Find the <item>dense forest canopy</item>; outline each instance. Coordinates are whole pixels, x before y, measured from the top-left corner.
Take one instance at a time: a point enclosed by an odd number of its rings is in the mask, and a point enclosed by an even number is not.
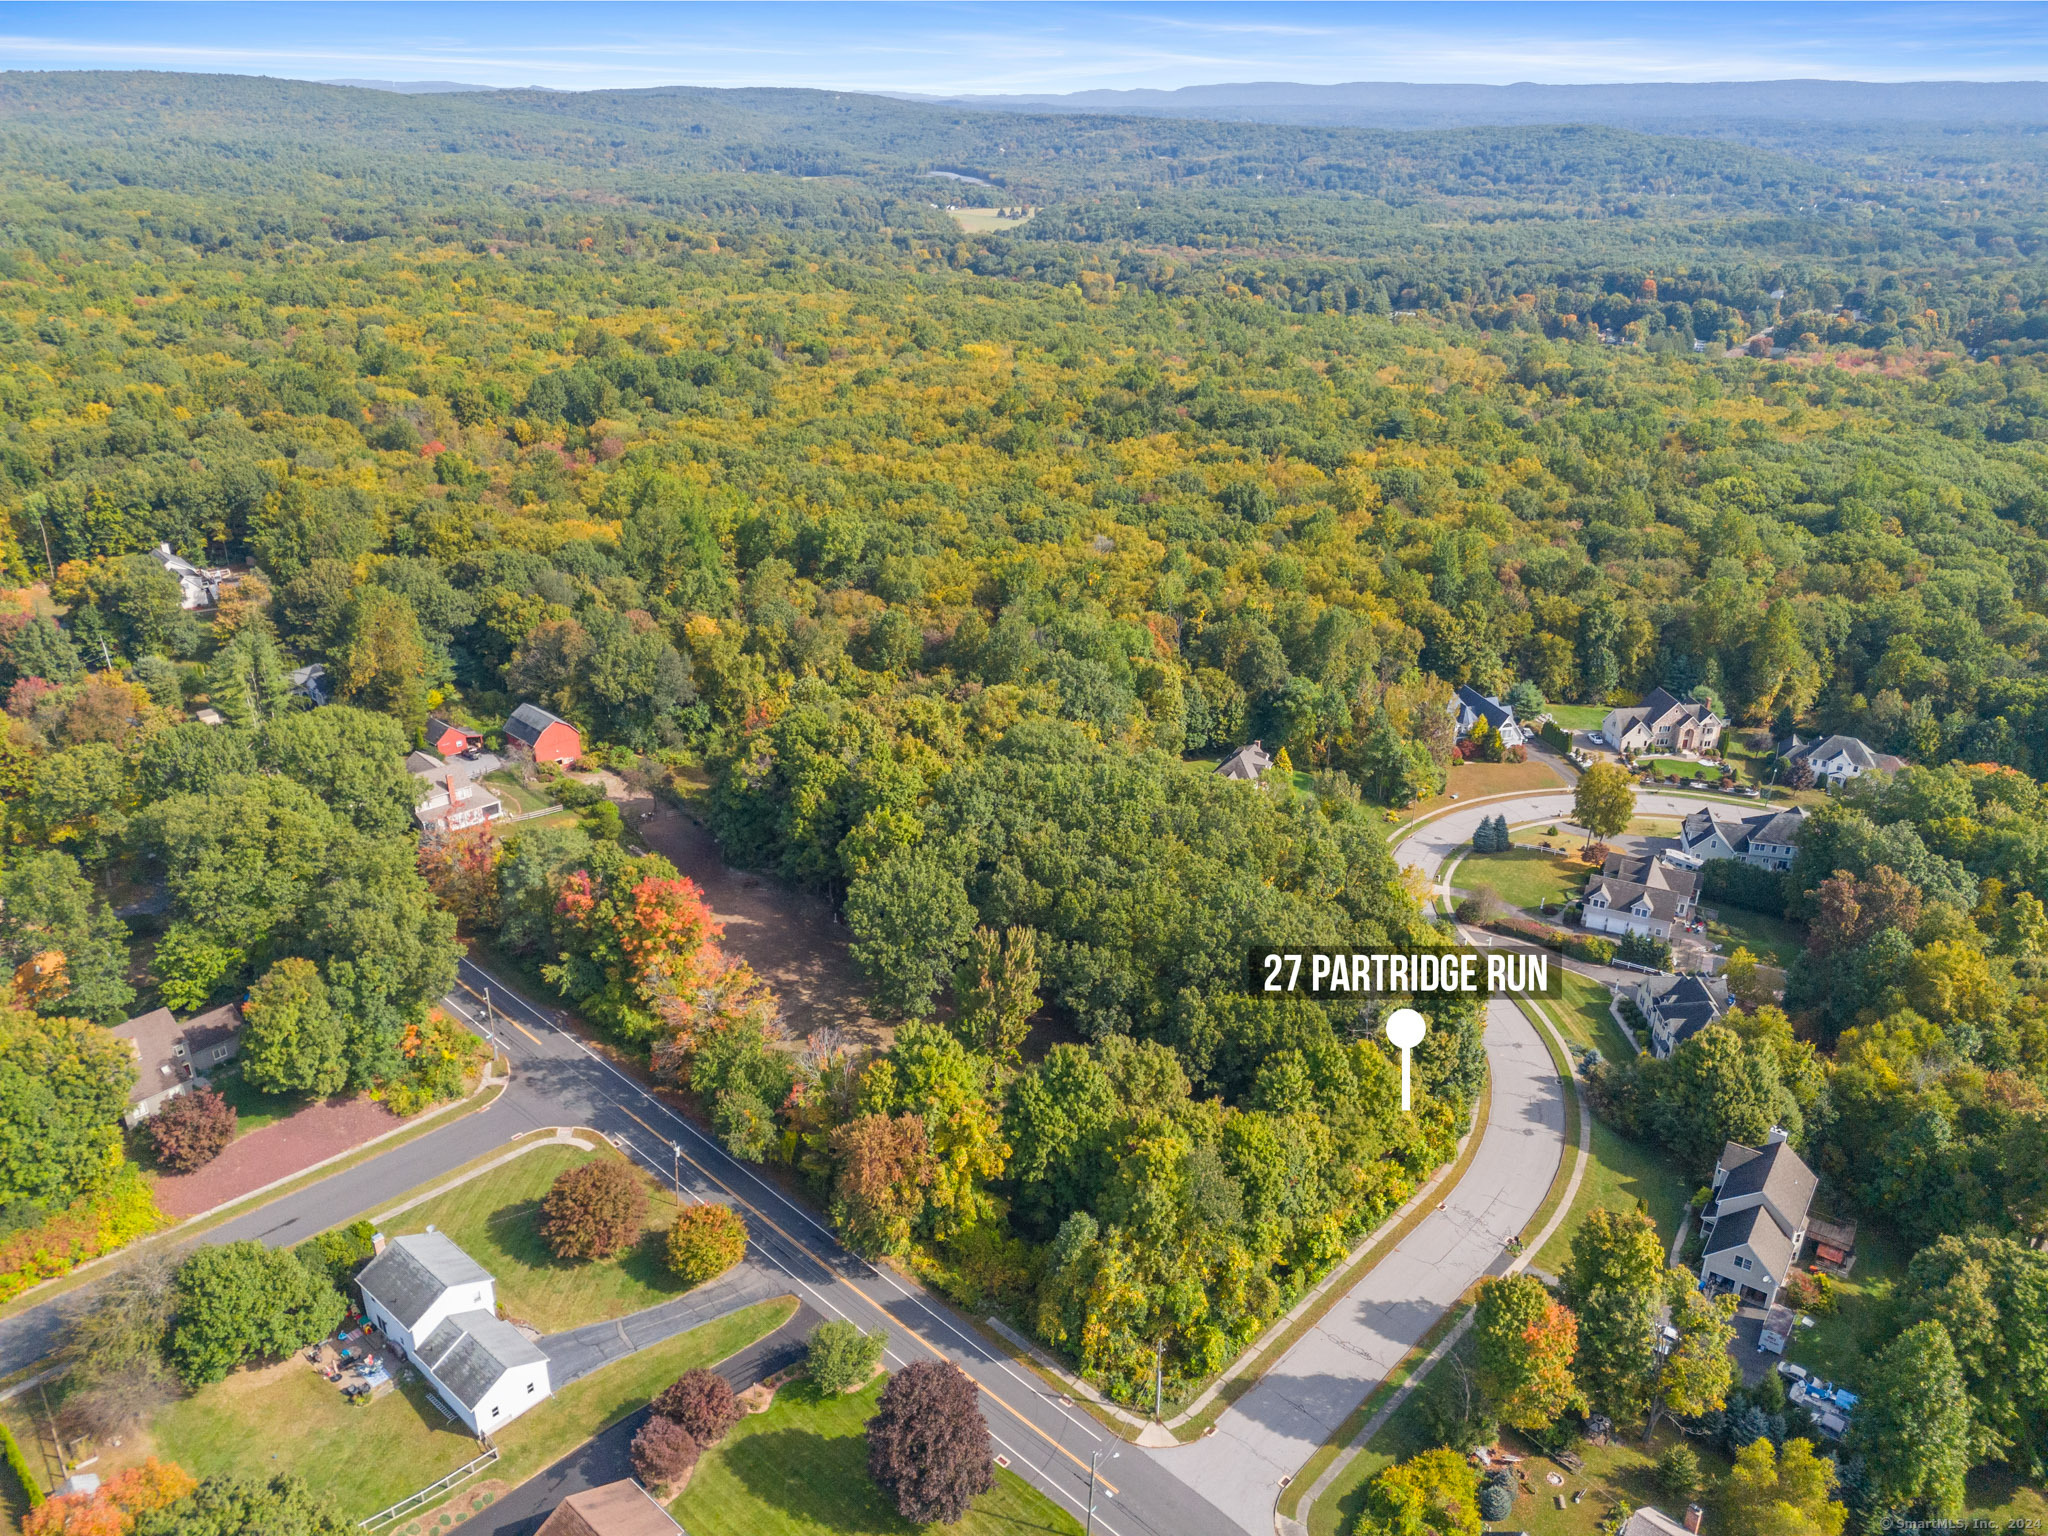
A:
[[[1122,1397],[1188,1391],[1227,1361],[1447,1157],[1485,1087],[1476,1016],[1447,1016],[1420,1056],[1421,1115],[1398,1115],[1387,1052],[1357,1011],[1239,996],[1248,943],[1446,943],[1393,869],[1382,812],[1447,788],[1453,685],[1587,707],[1704,688],[1747,733],[1851,730],[1916,767],[1828,808],[1791,875],[1716,894],[1807,925],[1784,1003],[1742,1014],[1678,1066],[1616,1072],[1602,1109],[1684,1161],[1780,1120],[1855,1209],[1910,1203],[1909,1241],[2022,1243],[2043,1233],[2035,1155],[2048,1075],[2039,975],[2048,882],[2048,484],[2048,317],[2036,143],[2022,132],[1820,128],[1768,144],[1577,125],[1388,130],[996,113],[803,91],[387,94],[263,79],[0,75],[0,553],[20,598],[0,623],[10,960],[29,963],[61,932],[69,969],[25,1000],[3,1062],[29,1116],[29,1079],[129,1005],[128,936],[101,891],[131,877],[165,891],[151,980],[197,1002],[246,990],[326,1031],[304,1081],[389,1081],[451,962],[450,925],[413,872],[403,755],[431,710],[491,732],[524,700],[573,720],[592,758],[688,792],[731,858],[834,901],[893,1043],[873,1061],[790,1040],[749,978],[670,955],[675,934],[708,932],[688,882],[598,816],[424,857],[432,892],[692,1092],[737,1152],[796,1166],[861,1247],[897,1251],[965,1300],[1005,1307]],[[6,1187],[33,1214],[91,1188],[104,1106],[81,1101],[76,1155]],[[194,616],[152,549],[244,574],[215,614]],[[2005,1405],[1982,1454],[2039,1467],[2039,1405]],[[1256,737],[1298,769],[1252,788],[1216,779],[1213,757]],[[302,711],[289,676],[317,662],[340,702]],[[1060,1043],[1019,1055],[1040,1005]]]

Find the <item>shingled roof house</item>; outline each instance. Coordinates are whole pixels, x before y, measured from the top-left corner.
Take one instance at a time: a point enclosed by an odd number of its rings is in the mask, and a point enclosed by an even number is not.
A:
[[[547,1355],[516,1329],[497,1316],[492,1277],[443,1233],[431,1231],[395,1238],[361,1273],[357,1280],[368,1320],[388,1336],[421,1371],[452,1415],[480,1436],[502,1427],[550,1396]]]
[[[1704,1245],[1702,1287],[1713,1294],[1735,1291],[1745,1301],[1770,1308],[1788,1277],[1804,1244],[1811,1201],[1818,1183],[1815,1174],[1789,1146],[1783,1129],[1774,1127],[1763,1150],[1727,1142],[1714,1175],[1714,1201],[1702,1214]]]
[[[1273,757],[1264,751],[1261,742],[1253,741],[1229,754],[1220,762],[1216,771],[1218,775],[1234,780],[1256,782],[1273,763]]]
[[[242,1019],[238,1005],[229,1004],[199,1014],[181,1023],[166,1007],[127,1020],[109,1032],[128,1045],[136,1060],[138,1080],[130,1092],[124,1122],[133,1127],[163,1107],[169,1100],[206,1083],[209,1072],[238,1054]]]
[[[1652,692],[1638,705],[1612,709],[1603,720],[1601,730],[1608,743],[1618,750],[1630,753],[1649,751],[1700,752],[1715,748],[1728,722],[1704,703],[1680,700],[1661,687]]]
[[[1610,853],[1600,874],[1589,880],[1582,897],[1581,924],[1590,931],[1652,935],[1669,940],[1674,929],[1689,920],[1700,890],[1699,872],[1669,865],[1658,859]]]
[[[1876,752],[1859,739],[1851,736],[1832,735],[1810,743],[1794,734],[1777,744],[1778,755],[1789,763],[1804,763],[1812,769],[1816,783],[1835,789],[1865,773],[1876,771],[1893,772],[1905,765],[1903,758]]]
[[[683,1529],[635,1480],[625,1479],[575,1493],[564,1499],[541,1526],[534,1536],[684,1536]]]
[[[1779,872],[1790,868],[1796,853],[1797,836],[1807,813],[1798,808],[1743,817],[1731,815],[1722,809],[1703,807],[1682,819],[1680,834],[1681,849],[1686,855],[1703,860],[1737,858],[1756,866]]]
[[[1650,1050],[1658,1059],[1667,1058],[1683,1042],[1719,1018],[1727,1009],[1726,982],[1690,974],[1660,974],[1643,977],[1632,998],[1648,1023],[1651,1037]]]
[[[1527,744],[1528,733],[1515,719],[1513,708],[1499,699],[1484,695],[1468,685],[1461,685],[1456,689],[1450,709],[1456,719],[1456,735],[1460,740],[1470,735],[1481,719],[1486,719],[1501,736],[1504,745],[1510,747]]]

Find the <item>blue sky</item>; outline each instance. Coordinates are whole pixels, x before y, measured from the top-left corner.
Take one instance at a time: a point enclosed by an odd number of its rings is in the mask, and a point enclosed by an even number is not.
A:
[[[1566,4],[1127,3],[966,4],[946,3],[617,4],[596,0],[508,5],[478,4],[0,4],[0,66],[11,68],[151,68],[325,78],[437,79],[574,89],[670,84],[777,85],[927,93],[1042,92],[1254,80],[1544,82],[1837,78],[1868,79],[2048,79],[2048,8],[2041,5],[1636,3]]]

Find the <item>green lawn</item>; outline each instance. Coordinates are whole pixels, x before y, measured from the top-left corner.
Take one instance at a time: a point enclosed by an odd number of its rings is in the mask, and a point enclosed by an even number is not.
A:
[[[307,1105],[309,1100],[302,1094],[272,1094],[263,1092],[247,1081],[238,1063],[229,1062],[209,1075],[211,1084],[237,1113],[237,1135],[245,1134],[284,1119]]]
[[[781,1388],[768,1412],[747,1418],[703,1458],[671,1513],[694,1536],[908,1536],[920,1529],[899,1517],[886,1495],[867,1476],[863,1425],[873,1413],[884,1382],[878,1379],[860,1392],[825,1398],[805,1379]],[[959,1523],[944,1527],[949,1536],[1034,1536],[1038,1533],[1080,1533],[1080,1522],[1012,1472],[998,1468],[996,1485],[979,1499]]]
[[[648,1221],[641,1242],[617,1260],[564,1262],[553,1257],[538,1233],[539,1203],[556,1177],[568,1169],[598,1158],[617,1160],[609,1149],[591,1153],[565,1145],[549,1145],[519,1157],[403,1213],[386,1225],[394,1235],[424,1231],[429,1224],[444,1232],[496,1278],[499,1303],[508,1316],[549,1333],[623,1315],[672,1298],[685,1288],[664,1268],[662,1243],[677,1208],[668,1189],[635,1167],[650,1196]]]
[[[498,769],[484,776],[483,782],[496,792],[502,802],[507,816],[520,815],[542,809],[551,803],[540,791],[527,785],[513,769]]]
[[[1564,788],[1563,780],[1543,762],[1533,759],[1523,763],[1457,763],[1448,771],[1446,792],[1393,813],[1399,822],[1405,823],[1442,810],[1452,805],[1499,794],[1548,791]]]
[[[1722,775],[1719,766],[1678,759],[1644,759],[1638,758],[1636,766],[1658,776],[1678,776],[1689,780],[1697,778],[1712,784],[1718,782]]]
[[[1544,1007],[1567,1041],[1575,1046],[1597,1048],[1606,1060],[1629,1061],[1636,1054],[1614,1020],[1606,986],[1568,972],[1563,972],[1563,997],[1543,1000]]]
[[[1692,1190],[1674,1164],[1654,1150],[1624,1138],[1595,1116],[1592,1121],[1592,1142],[1585,1175],[1570,1212],[1534,1260],[1537,1267],[1553,1274],[1560,1273],[1569,1260],[1571,1239],[1593,1210],[1633,1211],[1640,1200],[1646,1207],[1667,1247],[1676,1234],[1679,1221]]]
[[[1481,887],[1488,888],[1510,906],[1532,910],[1545,903],[1556,905],[1570,900],[1584,884],[1588,873],[1586,866],[1537,848],[1513,847],[1503,853],[1466,854],[1453,876],[1458,888],[1469,891]]]
[[[238,1374],[175,1403],[155,1420],[150,1435],[154,1450],[200,1476],[294,1474],[330,1496],[351,1520],[373,1514],[475,1458],[475,1439],[434,1405],[419,1378],[363,1407],[351,1406],[298,1356],[280,1365]],[[642,1351],[573,1384],[494,1436],[505,1455],[490,1474],[516,1485],[627,1412],[635,1411],[684,1370],[722,1360],[787,1321],[796,1303],[784,1300],[754,1306]]]
[[[1571,705],[1548,703],[1545,708],[1559,726],[1567,730],[1593,730],[1599,728],[1610,710],[1608,706],[1598,705]]]
[[[1837,1305],[1833,1315],[1815,1317],[1813,1329],[1797,1328],[1787,1350],[1787,1358],[1822,1378],[1858,1388],[1864,1357],[1881,1347],[1892,1320],[1888,1303],[1895,1279],[1904,1269],[1889,1236],[1865,1221],[1859,1225],[1856,1266],[1851,1279],[1836,1282]]]
[[[1723,953],[1732,955],[1737,947],[1746,947],[1765,964],[1787,969],[1803,948],[1803,931],[1778,918],[1725,905],[1716,907],[1719,916],[1708,923],[1707,934],[1710,939],[1723,945]]]

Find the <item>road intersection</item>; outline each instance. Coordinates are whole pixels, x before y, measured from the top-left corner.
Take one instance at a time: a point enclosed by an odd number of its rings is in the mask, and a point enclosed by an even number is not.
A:
[[[1008,1464],[1078,1517],[1086,1510],[1092,1464],[1101,1458],[1094,1525],[1111,1536],[1268,1536],[1282,1479],[1291,1475],[1470,1283],[1503,1263],[1503,1247],[1542,1201],[1564,1151],[1561,1086],[1534,1029],[1511,1004],[1489,1004],[1486,1032],[1494,1108],[1471,1167],[1456,1189],[1218,1420],[1216,1433],[1189,1446],[1149,1450],[1126,1443],[912,1282],[850,1254],[815,1215],[566,1028],[566,1015],[535,1004],[466,959],[446,1006],[509,1058],[512,1078],[496,1102],[212,1229],[205,1239],[289,1244],[387,1206],[400,1196],[534,1131],[573,1125],[599,1131],[690,1200],[725,1201],[747,1216],[752,1244],[733,1286],[750,1294],[763,1283],[797,1296],[818,1314],[888,1331],[891,1365],[938,1357],[953,1361],[979,1384],[992,1433]],[[1568,791],[1478,803],[1438,815],[1400,840],[1395,861],[1418,866],[1433,884],[1482,818],[1504,813],[1511,823],[1569,818]],[[0,1319],[0,1375],[42,1360],[60,1339],[65,1302],[63,1297]],[[1639,813],[1675,817],[1698,807],[1688,796],[1639,795]]]

